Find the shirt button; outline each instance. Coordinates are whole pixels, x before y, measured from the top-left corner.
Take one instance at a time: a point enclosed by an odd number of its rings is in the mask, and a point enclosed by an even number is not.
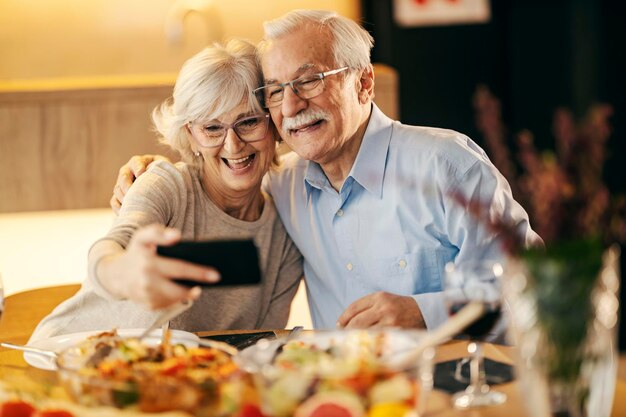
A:
[[[402,259],[403,260],[400,260],[398,265],[399,265],[400,268],[404,269],[407,265],[406,261]]]
[[[344,213],[342,209],[339,209],[336,213],[337,216],[341,217]]]
[[[353,269],[353,265],[352,263],[348,263],[346,266],[347,270],[351,271]]]

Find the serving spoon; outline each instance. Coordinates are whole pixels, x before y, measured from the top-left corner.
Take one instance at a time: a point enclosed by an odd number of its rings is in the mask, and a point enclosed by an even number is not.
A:
[[[0,346],[7,348],[21,351],[35,354],[47,357],[55,360],[58,356],[57,352],[49,350],[38,348],[23,345],[11,344],[13,343],[0,342]]]
[[[290,341],[295,339],[303,329],[303,326],[295,326],[290,330],[288,334],[282,341],[279,346],[277,346],[269,363],[273,363],[277,357],[283,350],[284,346],[290,342]]]

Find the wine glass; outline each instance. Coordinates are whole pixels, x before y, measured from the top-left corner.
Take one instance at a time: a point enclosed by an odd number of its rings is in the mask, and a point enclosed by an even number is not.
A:
[[[498,321],[501,315],[501,278],[504,269],[500,263],[486,260],[462,262],[458,264],[448,263],[445,268],[445,286],[444,295],[450,314],[454,314],[469,302],[480,302],[484,304],[485,312],[480,318],[461,331],[471,339],[467,349],[470,355],[470,384],[465,390],[454,394],[452,398],[453,405],[457,408],[463,409],[467,408],[503,404],[506,400],[506,394],[492,390],[486,381],[482,343]]]

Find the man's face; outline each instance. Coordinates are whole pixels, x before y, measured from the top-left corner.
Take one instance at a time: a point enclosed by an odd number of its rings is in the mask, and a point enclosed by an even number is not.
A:
[[[325,90],[318,96],[307,100],[299,98],[289,86],[285,87],[283,102],[278,106],[270,108],[270,114],[282,137],[291,148],[302,157],[323,164],[331,163],[341,155],[346,143],[356,136],[362,117],[362,110],[358,98],[358,81],[355,70],[350,70],[324,78]],[[272,42],[262,57],[262,67],[266,84],[287,82],[305,75],[328,71],[337,68],[332,55],[331,40],[328,34],[306,27]]]

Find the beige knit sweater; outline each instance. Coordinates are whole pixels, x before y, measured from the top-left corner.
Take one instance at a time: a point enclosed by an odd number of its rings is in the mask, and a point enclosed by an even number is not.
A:
[[[126,196],[124,204],[109,233],[103,239],[113,240],[125,248],[137,228],[153,223],[160,223],[181,230],[183,240],[202,240],[230,238],[252,238],[258,248],[263,281],[259,286],[210,288],[204,289],[200,298],[193,307],[171,322],[171,328],[193,331],[229,329],[282,328],[286,325],[290,305],[302,275],[302,257],[280,222],[271,198],[266,196],[263,212],[258,220],[251,222],[242,221],[229,216],[215,206],[204,192],[197,171],[182,162],[175,165],[160,161],[139,177]],[[31,341],[62,334],[91,330],[105,330],[115,328],[142,328],[152,323],[158,312],[148,311],[130,301],[114,299],[98,282],[92,270],[95,260],[91,260],[88,277],[77,294],[59,306],[39,324],[32,336]]]

